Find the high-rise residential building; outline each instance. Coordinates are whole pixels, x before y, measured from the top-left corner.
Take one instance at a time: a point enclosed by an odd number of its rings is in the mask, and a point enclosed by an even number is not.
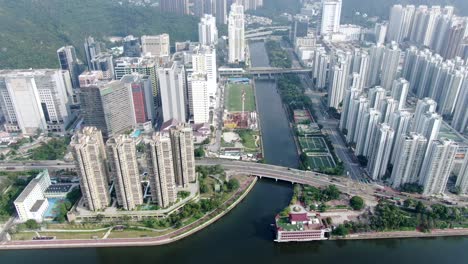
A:
[[[406,105],[406,101],[409,89],[409,82],[403,78],[399,78],[393,82],[393,85],[391,91],[391,95],[394,99],[398,101],[398,105],[397,109],[399,110],[403,110],[404,109]]]
[[[459,190],[461,194],[468,194],[468,153],[465,153],[465,159],[464,159],[460,170],[457,177],[456,185],[455,186],[460,189]]]
[[[185,69],[183,65],[176,61],[170,62],[157,70],[160,92],[163,121],[164,122],[174,119],[184,123],[187,119],[187,112],[188,100],[186,90]]]
[[[313,70],[313,76],[315,84],[316,89],[325,89],[328,79],[328,74],[331,63],[331,57],[323,47],[318,47],[315,53],[314,65]]]
[[[398,156],[394,165],[391,176],[391,183],[393,188],[398,188],[403,185],[407,183],[416,183],[418,180],[418,175],[424,158],[427,142],[426,138],[419,134],[411,133],[407,135],[402,135],[401,138],[396,139],[398,142]]]
[[[103,138],[100,131],[94,127],[85,127],[73,136],[70,144],[75,161],[80,183],[81,190],[85,204],[90,211],[97,211],[105,209],[110,203],[111,199],[110,197],[108,183],[110,182],[105,163],[107,159]]]
[[[416,94],[418,93],[418,88],[422,90],[420,83],[422,83],[423,77],[421,76],[425,74],[424,70],[426,63],[432,56],[432,52],[428,49],[424,49],[419,51],[414,55],[412,50],[407,52],[408,58],[409,59],[408,63],[405,63],[405,67],[404,71],[409,79],[411,91]]]
[[[79,88],[79,82],[78,77],[81,73],[76,54],[75,49],[73,46],[64,46],[57,50],[57,53],[60,65],[61,70],[65,70],[69,72],[73,88]]]
[[[463,83],[465,79],[467,79],[468,74],[468,70],[462,69],[464,70],[456,70],[449,73],[446,77],[444,86],[444,90],[440,98],[437,102],[438,107],[438,111],[441,115],[446,116],[451,116],[455,110],[456,102],[462,89]]]
[[[352,104],[352,108],[349,116],[347,125],[350,133],[348,137],[347,137],[350,142],[357,144],[360,138],[361,134],[365,133],[364,124],[367,112],[369,111],[369,102],[365,96],[361,96],[357,99],[353,100]]]
[[[153,99],[153,106],[158,107],[160,103],[159,100],[159,92],[157,74],[157,70],[159,63],[159,58],[154,56],[146,56],[137,58],[124,57],[118,58],[115,62],[115,76],[118,81],[125,75],[136,73],[148,76],[151,82]]]
[[[386,46],[384,53],[382,63],[385,67],[382,71],[381,82],[382,87],[389,91],[391,88],[394,80],[398,78],[399,65],[400,61],[401,51],[398,46],[397,42],[393,42]]]
[[[218,31],[216,25],[216,19],[215,17],[211,15],[205,14],[201,19],[198,25],[199,40],[199,44],[208,46],[216,44],[218,39]]]
[[[170,130],[174,169],[176,180],[175,180],[177,185],[187,187],[190,182],[194,182],[196,180],[195,169],[194,145],[193,138],[193,134],[192,129],[190,125],[180,125]]]
[[[381,74],[383,55],[384,57],[385,46],[381,45],[374,45],[370,48],[369,55],[369,73],[367,76],[366,84],[365,87],[373,87],[379,84],[380,84],[380,74]]]
[[[245,45],[244,10],[243,6],[235,3],[231,5],[231,10],[229,14],[228,25],[228,42],[229,54],[228,59],[229,63],[237,63],[245,61]]]
[[[391,115],[389,123],[395,133],[394,137],[395,139],[393,143],[392,148],[390,163],[394,165],[400,153],[399,148],[400,147],[399,142],[402,136],[407,135],[410,130],[411,123],[412,119],[412,114],[407,111],[397,111]]]
[[[71,120],[70,115],[70,109],[71,99],[73,92],[69,73],[67,71],[48,69],[40,70],[0,70],[0,108],[5,119],[4,129],[8,132],[19,132],[29,136],[35,134],[39,131],[64,134],[67,126]]]
[[[414,131],[425,136],[429,143],[430,142],[436,139],[438,135],[440,128],[442,124],[442,118],[439,114],[435,113],[426,112],[425,114],[421,116],[418,120],[412,120],[419,123],[415,123],[415,127]]]
[[[208,91],[208,96],[215,97],[217,90],[217,71],[216,50],[214,47],[206,46],[199,46],[194,49],[192,56],[192,68],[194,73],[202,73],[206,74],[207,79]]]
[[[208,83],[207,79],[206,74],[200,73],[195,73],[188,76],[188,89],[189,107],[190,113],[192,117],[195,124],[204,123],[209,123],[209,112],[210,100],[208,92]]]
[[[207,14],[214,15],[216,12],[216,1],[214,0],[192,0],[191,7],[191,13],[196,16],[198,17],[202,17]]]
[[[468,78],[465,78],[464,84],[456,103],[453,117],[452,122],[451,124],[454,129],[461,133],[465,132],[468,125],[468,112],[466,108],[468,104]]]
[[[343,102],[343,107],[340,119],[340,123],[339,126],[340,130],[347,129],[348,127],[347,123],[350,122],[349,120],[353,106],[353,100],[357,98],[360,92],[359,90],[355,89],[346,89],[346,90]]]
[[[390,15],[390,20],[387,35],[387,42],[394,41],[399,43],[403,41],[409,37],[410,32],[415,11],[415,6],[411,5],[404,7],[401,5],[395,5],[391,8]]]
[[[131,89],[132,96],[132,100],[136,124],[139,125],[149,124],[151,127],[156,121],[156,115],[154,106],[151,79],[150,81],[149,76],[143,75],[136,73],[131,74],[123,76],[120,81]]]
[[[162,35],[150,36],[145,35],[141,37],[142,53],[145,55],[151,54],[149,55],[155,56],[159,58],[169,57],[170,55],[170,38],[168,34],[160,34]]]
[[[80,97],[84,125],[97,127],[107,137],[119,134],[131,129],[136,125],[135,118],[135,112],[132,97],[132,91],[130,85],[126,85],[124,82],[115,80],[110,82],[103,82],[96,85],[92,85],[81,89]]]
[[[296,42],[298,38],[306,37],[308,34],[309,23],[309,19],[307,16],[297,15],[296,15],[293,20],[292,24],[291,25],[290,38],[293,43],[295,43]]]
[[[109,53],[101,53],[92,58],[91,62],[91,66],[90,70],[93,71],[98,71],[102,72],[103,78],[109,80],[115,79],[114,78],[114,72],[113,55]]]
[[[134,139],[126,135],[119,135],[119,136],[111,138],[106,143],[108,158],[110,166],[110,175],[113,180],[115,191],[116,189],[117,204],[125,210],[134,210],[138,206],[143,204],[143,200],[142,187],[136,154],[136,145]]]
[[[329,87],[328,88],[328,107],[332,107],[338,109],[340,104],[342,103],[345,91],[349,84],[349,75],[351,68],[351,62],[352,56],[351,52],[346,52],[338,51],[335,58],[334,65],[331,70]]]
[[[85,39],[84,47],[85,49],[85,54],[88,67],[88,70],[92,70],[92,59],[94,58],[102,52],[106,51],[105,50],[104,44],[100,42],[95,41],[93,37],[89,36],[89,37]]]
[[[380,111],[370,108],[369,110],[362,113],[364,115],[361,119],[359,124],[358,139],[356,143],[356,154],[368,157],[370,152],[372,148],[375,135],[374,131],[379,123],[381,115]]]
[[[227,20],[228,8],[227,0],[214,0],[215,6],[215,12],[216,20],[217,24],[223,24],[221,25],[227,24]]]
[[[386,95],[386,90],[383,88],[379,86],[377,86],[373,88],[368,90],[368,97],[370,105],[370,108],[380,109],[382,106],[384,99],[385,101]]]
[[[141,47],[139,39],[133,36],[134,35],[129,35],[122,39],[123,45],[123,56],[128,57],[140,57],[141,55]]]
[[[173,13],[179,15],[188,15],[190,14],[189,5],[190,5],[189,0],[159,0],[159,5],[161,12],[166,13]]]
[[[437,104],[433,99],[429,98],[423,98],[425,99],[418,100],[415,111],[414,115],[414,119],[413,123],[412,130],[414,133],[416,131],[417,125],[423,117],[427,112],[431,113],[435,113],[436,112]]]
[[[467,35],[466,33],[468,25],[468,20],[465,18],[461,18],[459,19],[455,19],[451,21],[454,24],[447,30],[446,37],[443,43],[440,51],[441,55],[446,59],[451,59],[458,55],[462,47],[463,42]]]
[[[382,115],[381,118],[381,123],[389,123],[391,117],[398,109],[398,101],[397,101],[391,97],[388,97],[384,99],[382,105],[381,103],[380,109],[379,109]]]
[[[351,142],[356,143],[358,139],[359,128],[358,125],[361,120],[359,119],[363,117],[363,116],[368,107],[368,102],[367,98],[363,97],[360,97],[356,100],[355,98],[351,103],[351,108],[349,112],[348,120],[347,125],[348,132],[346,137],[348,142]]]
[[[341,10],[342,6],[342,0],[322,0],[322,14],[320,30],[320,35],[327,35],[338,32],[340,27]]]
[[[371,145],[369,157],[368,169],[369,173],[373,180],[378,180],[382,178],[386,173],[390,158],[391,151],[391,147],[394,139],[394,131],[388,124],[384,123],[376,125],[373,132],[375,134]]]
[[[419,184],[423,186],[423,195],[431,195],[442,194],[445,190],[450,173],[452,170],[455,157],[459,145],[453,141],[446,139],[436,140],[429,143],[428,150],[419,174]]]
[[[238,4],[243,6],[245,11],[250,10],[255,10],[258,8],[263,6],[263,0],[233,0],[234,3]]]
[[[173,156],[170,138],[164,136],[159,133],[155,133],[151,139],[145,141],[145,146],[148,170],[148,174],[153,202],[156,202],[162,208],[166,208],[171,204],[176,202],[177,198],[173,158]]]
[[[384,45],[386,36],[387,34],[388,24],[387,22],[383,22],[381,23],[376,23],[375,28],[374,26],[375,41],[376,45]]]

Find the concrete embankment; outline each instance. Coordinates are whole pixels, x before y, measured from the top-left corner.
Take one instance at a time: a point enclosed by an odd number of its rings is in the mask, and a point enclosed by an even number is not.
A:
[[[186,226],[169,234],[159,237],[129,238],[94,239],[59,240],[27,241],[12,241],[0,243],[0,250],[27,249],[39,249],[62,248],[84,248],[107,247],[121,247],[144,246],[154,246],[168,244],[179,240],[189,236],[201,230],[220,219],[238,205],[248,194],[253,188],[257,181],[257,177],[252,177],[252,179],[235,194],[224,204],[229,204],[231,199],[235,199],[226,209],[195,227],[190,226]],[[239,193],[241,194],[239,197],[235,198]],[[209,217],[210,213],[205,216],[205,217]],[[198,224],[197,221],[191,224]],[[203,221],[207,219],[199,219]]]
[[[427,233],[416,231],[406,231],[384,232],[375,232],[352,234],[345,237],[334,237],[329,240],[361,240],[384,239],[390,239],[413,238],[419,238],[442,237],[467,236],[468,236],[468,228],[463,228],[461,229],[446,229],[442,230],[442,229],[433,230]]]

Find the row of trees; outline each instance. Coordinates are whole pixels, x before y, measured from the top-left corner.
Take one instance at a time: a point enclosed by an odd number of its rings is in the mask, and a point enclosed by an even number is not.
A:
[[[271,66],[281,68],[291,68],[292,64],[292,63],[291,59],[289,55],[281,46],[279,42],[271,40],[270,40],[265,43],[265,47],[269,58],[270,64]]]
[[[333,234],[341,236],[351,233],[375,231],[388,231],[411,230],[419,229],[424,232],[428,232],[435,228],[452,228],[456,226],[464,226],[468,225],[468,208],[463,208],[449,207],[439,204],[435,204],[428,207],[421,202],[408,199],[403,203],[403,207],[397,207],[394,203],[384,200],[380,201],[376,207],[374,213],[369,217],[368,222],[347,222],[337,227]],[[357,202],[358,201],[350,201],[350,205]]]
[[[29,150],[30,158],[33,160],[58,160],[63,159],[70,141],[70,137],[66,137],[62,138],[54,138],[46,143],[42,143],[39,147]]]

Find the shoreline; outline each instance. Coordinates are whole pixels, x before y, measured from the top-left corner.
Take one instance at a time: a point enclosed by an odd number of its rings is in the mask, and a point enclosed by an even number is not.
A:
[[[167,234],[159,237],[131,238],[114,238],[97,240],[95,239],[74,239],[52,240],[35,241],[31,240],[25,241],[16,241],[0,242],[0,250],[21,250],[44,249],[75,248],[127,247],[146,246],[158,246],[172,243],[187,237],[200,231],[217,221],[227,214],[239,204],[248,195],[255,185],[257,181],[257,177],[252,177],[252,179],[248,184],[248,185],[232,196],[242,193],[239,197],[223,211],[194,228],[173,237],[160,239],[171,234]]]
[[[333,241],[346,240],[371,240],[392,239],[415,238],[426,238],[449,237],[468,237],[468,228],[462,228],[460,229],[437,229],[433,230],[429,233],[425,233],[417,231],[402,231],[382,232],[378,232],[360,233],[347,235],[346,237],[333,237],[329,239]]]

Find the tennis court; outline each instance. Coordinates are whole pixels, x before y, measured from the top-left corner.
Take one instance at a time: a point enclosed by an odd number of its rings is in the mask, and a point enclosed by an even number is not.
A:
[[[311,169],[330,168],[336,167],[335,166],[335,164],[332,158],[328,155],[322,155],[312,156],[308,155],[308,161],[311,167]]]
[[[327,153],[329,152],[325,141],[322,137],[300,137],[298,138],[302,151],[305,152],[322,152]]]

